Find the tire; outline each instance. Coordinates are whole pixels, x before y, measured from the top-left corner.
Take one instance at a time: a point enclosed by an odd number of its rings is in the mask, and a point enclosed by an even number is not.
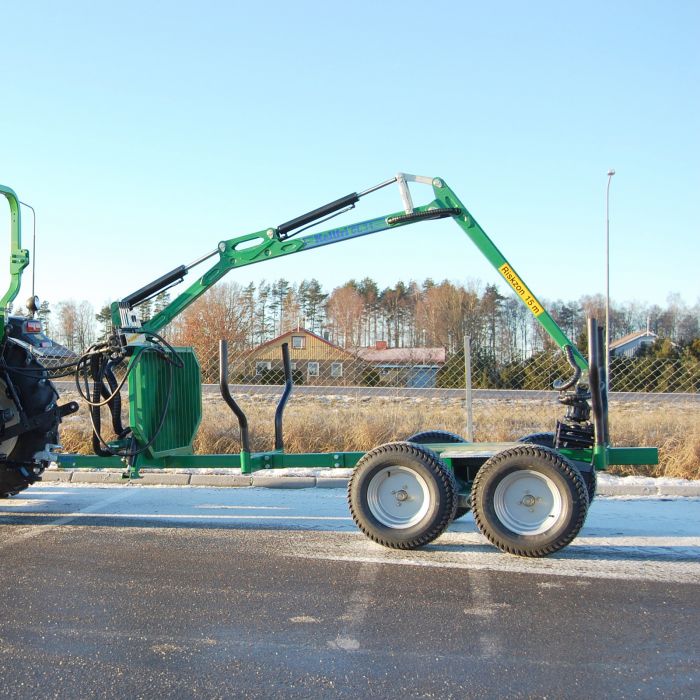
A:
[[[545,447],[525,445],[505,450],[487,460],[476,475],[472,489],[472,508],[477,527],[496,547],[508,553],[529,557],[542,557],[560,550],[571,542],[583,526],[589,505],[587,487],[580,473],[566,458]]]
[[[454,476],[433,452],[414,443],[396,442],[380,446],[365,454],[356,466],[348,485],[348,503],[353,520],[366,536],[384,546],[397,549],[414,549],[425,545],[437,538],[448,526],[454,517],[457,504],[457,485]]]
[[[586,485],[589,501],[589,506],[593,501],[595,497],[597,489],[597,473],[596,468],[592,467],[590,472],[581,472],[582,477]]]
[[[540,433],[534,433],[523,436],[516,441],[518,442],[528,444],[532,444],[539,445],[551,448],[554,448],[555,444],[555,434],[551,432],[542,432]]]
[[[440,443],[464,443],[469,442],[457,434],[448,431],[440,430],[431,430],[429,431],[422,431],[414,434],[406,439],[407,442],[412,442],[417,444]]]
[[[3,357],[10,371],[0,374],[0,409],[13,411],[18,414],[17,407],[8,388],[10,381],[28,417],[32,418],[46,412],[58,399],[58,394],[48,378],[48,373],[35,357],[11,339],[7,339],[3,349]],[[58,416],[49,426],[32,430],[0,443],[0,498],[15,495],[40,479],[47,464],[37,461],[35,457],[36,453],[44,450],[47,444],[58,444]],[[19,420],[17,416],[5,424],[14,426]],[[12,367],[30,371],[12,372]]]
[[[466,443],[468,441],[457,434],[447,431],[441,430],[432,430],[419,432],[407,438],[406,441],[421,445],[431,443]],[[459,519],[466,515],[471,510],[470,506],[457,506],[454,520]]]

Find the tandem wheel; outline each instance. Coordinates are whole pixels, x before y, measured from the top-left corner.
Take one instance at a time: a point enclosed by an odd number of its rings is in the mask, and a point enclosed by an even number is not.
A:
[[[453,474],[432,451],[413,442],[397,442],[382,445],[365,454],[358,463],[348,484],[348,500],[352,518],[365,535],[374,541],[391,548],[402,549],[418,548],[436,539],[448,526],[454,517],[458,500],[458,488]]]
[[[495,546],[508,553],[530,557],[542,557],[557,551],[569,544],[583,527],[589,504],[588,491],[583,478],[574,465],[561,455],[548,448],[534,445],[525,445],[505,450],[488,459],[478,471],[472,487],[472,509],[477,527]]]

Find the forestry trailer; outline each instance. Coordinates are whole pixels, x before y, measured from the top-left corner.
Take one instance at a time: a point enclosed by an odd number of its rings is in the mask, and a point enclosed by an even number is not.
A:
[[[124,468],[125,478],[136,480],[143,468],[239,468],[242,474],[285,467],[353,468],[347,491],[350,513],[360,529],[371,539],[391,548],[414,549],[433,541],[457,518],[471,511],[478,529],[498,548],[517,555],[540,558],[569,544],[582,527],[596,487],[596,472],[614,464],[655,464],[659,458],[655,447],[611,447],[608,429],[608,408],[601,333],[595,320],[588,320],[588,358],[582,355],[444,180],[401,173],[362,192],[357,191],[279,225],[219,242],[215,251],[189,265],[180,266],[111,305],[112,331],[108,339],[87,349],[77,360],[49,373],[35,356],[4,331],[7,308],[19,291],[21,275],[29,260],[28,251],[21,248],[20,203],[12,189],[0,187],[11,208],[10,285],[0,304],[1,357],[0,362],[0,496],[12,496],[40,479],[45,468],[54,461],[62,468]],[[281,346],[285,385],[275,416],[275,445],[266,452],[251,451],[247,417],[229,388],[226,340],[220,343],[220,391],[239,425],[241,450],[234,454],[194,454],[192,444],[202,417],[200,367],[192,347],[174,347],[159,333],[222,277],[234,269],[382,232],[397,237],[396,228],[450,217],[484,255],[561,350],[571,368],[571,377],[553,383],[566,413],[552,431],[525,436],[515,442],[471,443],[452,433],[430,429],[364,452],[288,453],[284,451],[283,414],[293,383],[288,345]],[[78,410],[77,402],[61,403],[51,377],[72,373],[93,424],[93,456],[61,453],[58,432],[61,418]],[[398,185],[403,209],[383,216],[322,231],[301,233],[355,206],[363,197],[390,185]],[[184,279],[191,268],[213,258],[209,268],[155,316],[141,323],[138,306]],[[425,205],[414,206],[409,184],[430,187],[434,199]],[[122,389],[128,386],[129,425],[122,424]],[[107,410],[114,439],[105,439],[102,428]]]

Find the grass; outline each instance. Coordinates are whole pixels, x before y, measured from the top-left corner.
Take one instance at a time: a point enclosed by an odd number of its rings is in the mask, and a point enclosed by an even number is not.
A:
[[[462,400],[454,399],[437,399],[321,397],[291,397],[284,419],[285,450],[291,452],[365,451],[385,442],[404,439],[414,433],[425,429],[441,429],[465,435],[465,413]],[[634,402],[611,404],[610,431],[616,446],[658,446],[660,454],[660,465],[612,468],[613,473],[700,479],[700,418],[698,404],[660,404],[656,406]],[[552,430],[561,407],[544,401],[511,401],[476,401],[473,408],[475,435],[478,441],[514,440],[525,434]],[[193,445],[196,453],[228,453],[240,450],[237,424],[233,415],[220,398],[206,395],[203,404],[203,420]],[[248,416],[253,451],[271,450],[274,440],[274,423],[275,399],[257,395],[242,398],[241,403]],[[64,421],[61,431],[61,441],[66,452],[91,453],[91,428],[85,407],[80,412]]]

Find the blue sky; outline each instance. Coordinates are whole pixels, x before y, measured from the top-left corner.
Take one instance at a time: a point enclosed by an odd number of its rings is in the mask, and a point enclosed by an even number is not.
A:
[[[607,169],[616,168],[611,191],[611,296],[616,300],[663,304],[672,292],[691,305],[700,300],[700,205],[699,68],[700,4],[693,2],[445,2],[302,2],[227,2],[13,3],[3,8],[0,180],[38,210],[36,294],[54,304],[63,299],[89,299],[95,306],[120,297],[182,263],[188,263],[216,247],[217,241],[273,226],[349,192],[365,189],[401,171],[445,178],[538,297],[554,300],[604,292],[605,192]],[[457,227],[450,221],[413,226],[235,271],[226,279],[243,283],[281,277],[294,281],[316,276],[328,289],[353,277],[373,276],[384,286],[402,279],[500,280]],[[397,190],[367,198],[338,224],[400,209]],[[431,199],[428,187],[414,191],[417,204]],[[31,243],[31,219],[26,215],[24,242]],[[31,275],[26,274],[21,300],[29,294]]]

